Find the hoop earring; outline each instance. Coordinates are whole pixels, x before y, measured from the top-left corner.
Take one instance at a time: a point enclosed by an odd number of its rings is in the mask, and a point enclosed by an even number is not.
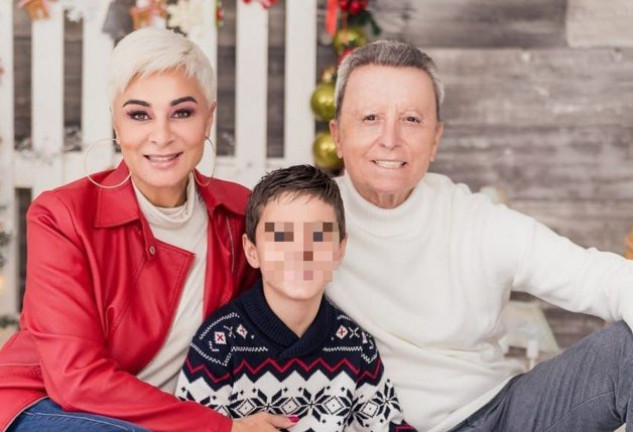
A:
[[[216,163],[216,148],[214,143],[211,139],[210,137],[206,136],[204,142],[209,142],[212,150],[213,160],[212,171],[207,182],[203,183],[202,184],[194,172],[194,178],[197,184],[201,187],[205,187],[209,186],[214,175]]]
[[[86,149],[83,156],[85,176],[91,183],[100,188],[105,189],[114,189],[119,187],[125,184],[131,177],[131,173],[130,171],[123,181],[115,185],[103,185],[94,180],[88,172],[87,161],[87,156],[90,151],[98,144],[100,144],[106,141],[110,143],[118,143],[116,139],[104,138],[92,142]]]

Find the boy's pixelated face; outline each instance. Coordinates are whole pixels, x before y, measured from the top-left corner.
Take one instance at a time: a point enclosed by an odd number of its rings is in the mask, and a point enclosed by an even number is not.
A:
[[[344,254],[345,240],[341,241],[334,208],[320,199],[307,195],[283,195],[268,202],[262,210],[255,234],[256,244],[252,244],[244,234],[243,241],[244,249],[249,262],[253,267],[261,269],[265,289],[274,291],[278,295],[297,300],[304,300],[321,297],[328,282],[332,280],[333,272],[338,266]]]

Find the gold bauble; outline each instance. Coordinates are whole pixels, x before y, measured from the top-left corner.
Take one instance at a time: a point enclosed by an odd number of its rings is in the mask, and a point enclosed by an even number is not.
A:
[[[335,143],[330,132],[325,131],[317,134],[312,147],[315,165],[320,168],[329,171],[336,171],[343,167],[343,161],[338,157]]]
[[[337,72],[337,65],[333,64],[323,69],[321,73],[319,82],[324,83],[335,83]]]
[[[337,31],[333,39],[332,45],[337,54],[340,55],[347,48],[354,48],[362,46],[367,43],[367,38],[360,27],[351,26],[345,29],[341,29]]]
[[[334,94],[335,88],[333,83],[319,83],[312,94],[310,102],[312,110],[315,116],[319,121],[328,122],[334,118],[335,114],[335,101]]]

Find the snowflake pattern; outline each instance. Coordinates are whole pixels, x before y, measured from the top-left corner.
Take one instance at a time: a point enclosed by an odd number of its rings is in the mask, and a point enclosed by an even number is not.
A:
[[[227,341],[226,338],[226,334],[223,332],[216,331],[215,333],[214,331],[214,338],[215,344],[220,345],[226,345]]]
[[[248,396],[244,397],[244,390],[231,395],[229,410],[232,418],[240,418],[259,412],[265,412],[283,415],[296,415],[301,418],[311,417],[322,423],[336,421],[339,426],[343,424],[346,418],[350,417],[351,409],[354,404],[354,395],[348,387],[340,387],[337,391],[328,386],[314,392],[305,387],[299,388],[299,395],[291,394],[288,388],[284,388],[271,395],[266,394],[263,389],[253,388]],[[217,409],[225,408],[225,406],[217,405]],[[206,405],[216,409],[216,406],[212,404]]]
[[[235,332],[244,338],[245,338],[248,333],[248,332],[245,327],[241,324],[240,323]]]
[[[375,418],[388,419],[395,413],[401,412],[401,408],[396,396],[394,388],[387,379],[386,385],[379,391],[378,390],[368,402],[361,399],[356,400],[353,410],[355,419],[358,423],[366,427],[370,426]]]
[[[341,325],[337,331],[336,334],[339,339],[344,339],[347,335],[349,332],[347,328],[343,325]]]
[[[324,326],[328,333],[319,335],[320,351],[299,351],[306,341],[300,340],[289,345],[279,346],[267,333],[270,329],[253,314],[248,321],[241,316],[242,310],[229,307],[224,313],[209,319],[210,324],[204,325],[192,344],[186,367],[180,377],[178,396],[188,400],[194,400],[235,418],[241,418],[261,412],[287,416],[298,416],[300,421],[292,427],[295,432],[331,432],[349,430],[382,432],[398,430],[415,430],[405,423],[392,385],[383,375],[383,369],[373,339],[348,317],[333,309],[328,318],[335,317],[333,323]],[[285,354],[292,349],[297,349],[290,355]]]

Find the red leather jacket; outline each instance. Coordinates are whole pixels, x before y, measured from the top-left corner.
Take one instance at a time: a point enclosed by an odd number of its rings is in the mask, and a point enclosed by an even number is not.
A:
[[[0,353],[0,430],[4,432],[19,413],[47,395],[66,410],[95,413],[128,421],[154,431],[230,431],[232,421],[196,403],[179,401],[175,397],[134,377],[155,355],[165,340],[193,259],[193,254],[155,239],[137,203],[131,182],[114,189],[101,189],[84,179],[38,196],[27,213],[27,277],[24,307],[20,320],[20,331],[7,342]],[[207,266],[204,299],[205,316],[233,298],[245,287],[250,287],[259,274],[246,263],[241,245],[248,190],[236,184],[204,177],[196,173],[204,187],[198,187],[209,213]],[[123,180],[129,172],[123,162],[118,169],[94,175],[99,184],[114,185]]]

